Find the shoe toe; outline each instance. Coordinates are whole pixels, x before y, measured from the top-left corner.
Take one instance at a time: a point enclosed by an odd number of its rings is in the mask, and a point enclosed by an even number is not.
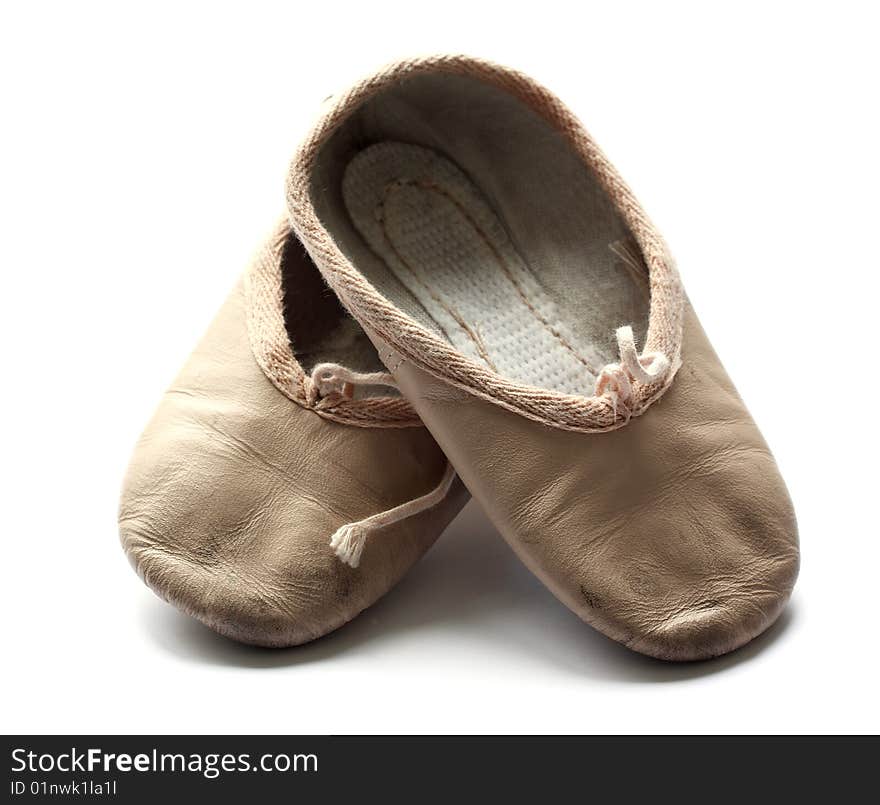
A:
[[[242,642],[267,646],[289,646],[315,639],[346,623],[388,591],[429,547],[461,505],[452,499],[443,507],[387,528],[370,542],[357,569],[341,562],[330,547],[330,538],[340,526],[396,505],[419,483],[427,488],[446,463],[427,435],[417,430],[347,429],[292,404],[284,405],[284,416],[255,417],[249,409],[230,410],[174,392],[169,394],[139,443],[124,481],[119,520],[121,543],[136,571],[158,595],[223,635]],[[393,454],[399,456],[396,466],[386,463]]]
[[[148,586],[175,606],[223,634],[244,642],[265,645],[287,645],[306,640],[333,627],[345,611],[346,569],[326,550],[317,550],[333,531],[334,515],[268,465],[253,458],[243,446],[226,437],[210,438],[196,425],[148,431],[140,444],[125,482],[120,513],[120,536],[127,556]]]
[[[627,578],[630,594],[642,598],[631,602],[630,611],[637,614],[629,625],[631,637],[626,643],[635,650],[666,660],[687,661],[708,659],[736,650],[766,630],[778,617],[789,597],[798,573],[799,561],[796,527],[787,497],[781,494],[765,507],[753,506],[747,514],[737,508],[707,507],[703,515],[684,528],[680,522],[661,524],[654,531],[666,535],[653,544],[654,551],[632,569]],[[650,574],[653,578],[652,589],[645,591],[639,581]]]

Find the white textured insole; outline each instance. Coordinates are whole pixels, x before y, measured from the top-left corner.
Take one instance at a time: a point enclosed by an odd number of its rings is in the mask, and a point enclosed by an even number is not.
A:
[[[557,308],[516,251],[501,221],[475,186],[461,170],[442,155],[423,147],[386,141],[361,151],[348,165],[343,182],[344,201],[355,227],[373,250],[424,309],[453,347],[514,381],[575,394],[589,393],[603,361],[590,344],[579,344],[561,318]]]

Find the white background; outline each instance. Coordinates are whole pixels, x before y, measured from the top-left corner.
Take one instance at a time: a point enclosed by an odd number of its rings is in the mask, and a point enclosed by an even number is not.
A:
[[[295,3],[5,3],[0,14],[0,246],[3,364],[3,731],[236,732],[729,732],[876,731],[878,727],[878,372],[878,44],[870,3],[715,4],[645,3]],[[323,98],[392,58],[435,51],[465,51],[517,66],[549,85],[574,108],[636,191],[671,244],[696,309],[778,458],[799,514],[804,564],[792,605],[771,632],[736,654],[714,662],[676,667],[641,658],[590,631],[525,571],[473,505],[396,591],[348,627],[307,647],[275,652],[238,647],[180,615],[141,586],[117,545],[117,492],[131,448],[151,411],[281,209],[287,161]]]

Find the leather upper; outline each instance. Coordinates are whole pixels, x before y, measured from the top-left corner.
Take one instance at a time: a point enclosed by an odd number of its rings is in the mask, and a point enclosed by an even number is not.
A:
[[[798,540],[794,512],[773,457],[707,339],[689,303],[685,311],[682,364],[669,390],[644,413],[619,430],[603,433],[574,432],[544,425],[453,387],[407,362],[393,362],[400,386],[472,492],[519,556],[571,610],[603,633],[637,651],[667,660],[694,660],[720,655],[742,645],[772,624],[788,598],[798,571]],[[384,355],[389,350],[374,333],[369,333]]]
[[[223,634],[245,642],[271,646],[291,645],[315,638],[345,623],[388,591],[425,552],[466,501],[460,482],[440,505],[374,533],[356,570],[336,558],[328,543],[336,529],[422,495],[437,485],[447,465],[444,456],[425,428],[361,428],[333,422],[291,401],[272,385],[254,360],[247,337],[243,290],[240,282],[165,396],[138,443],[124,482],[119,517],[122,544],[133,565],[151,588],[176,606]]]

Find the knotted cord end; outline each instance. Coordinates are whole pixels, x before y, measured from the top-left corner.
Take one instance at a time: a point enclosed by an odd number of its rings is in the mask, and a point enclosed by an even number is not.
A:
[[[315,406],[321,399],[331,397],[353,398],[355,386],[386,386],[390,388],[397,388],[396,382],[391,374],[384,372],[363,373],[354,371],[335,363],[320,363],[314,367],[308,379],[307,386],[307,395],[309,404]]]
[[[594,394],[598,396],[609,396],[612,402],[614,418],[616,421],[619,407],[623,409],[627,420],[632,414],[632,400],[635,383],[648,384],[661,380],[668,374],[670,367],[669,359],[661,352],[651,352],[638,355],[631,326],[623,326],[616,330],[620,358],[620,362],[607,364],[597,377]]]
[[[330,546],[341,561],[353,568],[357,568],[368,536],[368,530],[360,523],[349,523],[339,528],[331,537]]]

